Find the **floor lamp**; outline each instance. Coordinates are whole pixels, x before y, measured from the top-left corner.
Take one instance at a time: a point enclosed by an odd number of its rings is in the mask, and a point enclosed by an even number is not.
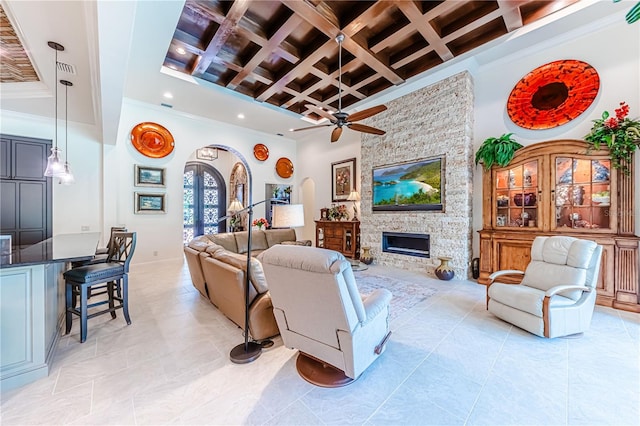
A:
[[[250,363],[259,357],[262,352],[262,345],[257,342],[249,342],[249,313],[250,281],[249,274],[251,263],[252,230],[251,226],[253,219],[253,207],[266,202],[267,200],[263,200],[246,207],[220,219],[219,222],[236,215],[248,212],[247,258],[245,277],[245,311],[244,334],[244,342],[231,349],[230,356],[230,360],[235,363],[240,364]],[[275,205],[274,209],[273,222],[272,226],[277,227],[295,227],[304,225],[303,205]],[[278,214],[278,209],[284,207],[289,207],[282,210]],[[270,202],[276,202],[272,198]]]

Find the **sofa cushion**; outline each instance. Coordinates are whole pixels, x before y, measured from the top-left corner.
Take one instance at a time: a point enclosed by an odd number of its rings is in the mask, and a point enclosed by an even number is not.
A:
[[[283,241],[279,244],[283,245],[287,245],[306,246],[311,246],[311,240],[304,240],[300,241]]]
[[[238,249],[235,238],[234,233],[222,233],[218,234],[211,234],[208,236],[211,241],[223,247],[227,250],[237,253]]]
[[[205,252],[211,255],[215,254],[217,251],[226,250],[224,247],[215,243],[210,243],[207,245],[207,249],[206,247]]]
[[[258,294],[261,294],[267,291],[268,289],[261,262],[252,256],[250,265],[249,276],[250,280]],[[246,271],[247,260],[246,253],[245,255],[234,253],[224,250],[219,250],[212,254],[211,256],[220,261],[228,264],[244,271]]]
[[[264,250],[268,248],[267,241],[265,235],[265,231],[259,230],[252,230],[252,238],[251,247],[252,251],[259,250]],[[248,231],[242,231],[234,233],[238,250],[236,252],[242,254],[247,252],[248,242]]]
[[[296,235],[295,230],[290,228],[291,229],[273,229],[265,231],[266,241],[268,245],[265,249],[281,243],[285,241],[296,241]]]
[[[205,242],[206,241],[200,240],[195,239],[188,243],[188,247],[199,252],[201,252],[206,251],[206,250],[211,243],[209,241]]]

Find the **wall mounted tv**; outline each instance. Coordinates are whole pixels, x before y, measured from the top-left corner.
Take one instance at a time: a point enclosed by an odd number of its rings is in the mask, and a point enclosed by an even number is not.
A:
[[[373,199],[372,208],[374,212],[381,211],[444,211],[444,157],[424,159],[373,168]]]

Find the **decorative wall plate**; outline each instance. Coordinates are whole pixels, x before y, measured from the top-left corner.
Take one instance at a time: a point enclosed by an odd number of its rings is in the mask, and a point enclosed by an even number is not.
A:
[[[269,156],[269,151],[267,147],[263,144],[256,144],[253,151],[254,153],[255,158],[259,160],[260,161],[265,161]]]
[[[279,176],[283,178],[288,178],[292,176],[294,170],[292,161],[285,157],[281,157],[276,163],[276,171]]]
[[[170,132],[164,127],[158,124],[150,122],[143,122],[135,126],[131,132],[131,140],[134,147],[142,154],[151,158],[161,158],[166,156],[172,152],[174,148],[174,139]]]
[[[546,129],[563,125],[579,116],[591,105],[599,90],[600,80],[597,71],[588,63],[577,60],[560,60],[543,65],[533,70],[526,75],[515,85],[508,99],[507,106],[508,115],[514,123],[521,127],[529,129]]]

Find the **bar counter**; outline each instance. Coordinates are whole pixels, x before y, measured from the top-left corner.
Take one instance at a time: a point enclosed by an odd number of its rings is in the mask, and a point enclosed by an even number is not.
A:
[[[15,388],[48,375],[50,367],[60,333],[65,308],[63,272],[69,268],[69,262],[89,259],[94,256],[101,233],[83,233],[81,234],[61,234],[31,246],[12,250],[12,254],[0,256],[0,391]]]

